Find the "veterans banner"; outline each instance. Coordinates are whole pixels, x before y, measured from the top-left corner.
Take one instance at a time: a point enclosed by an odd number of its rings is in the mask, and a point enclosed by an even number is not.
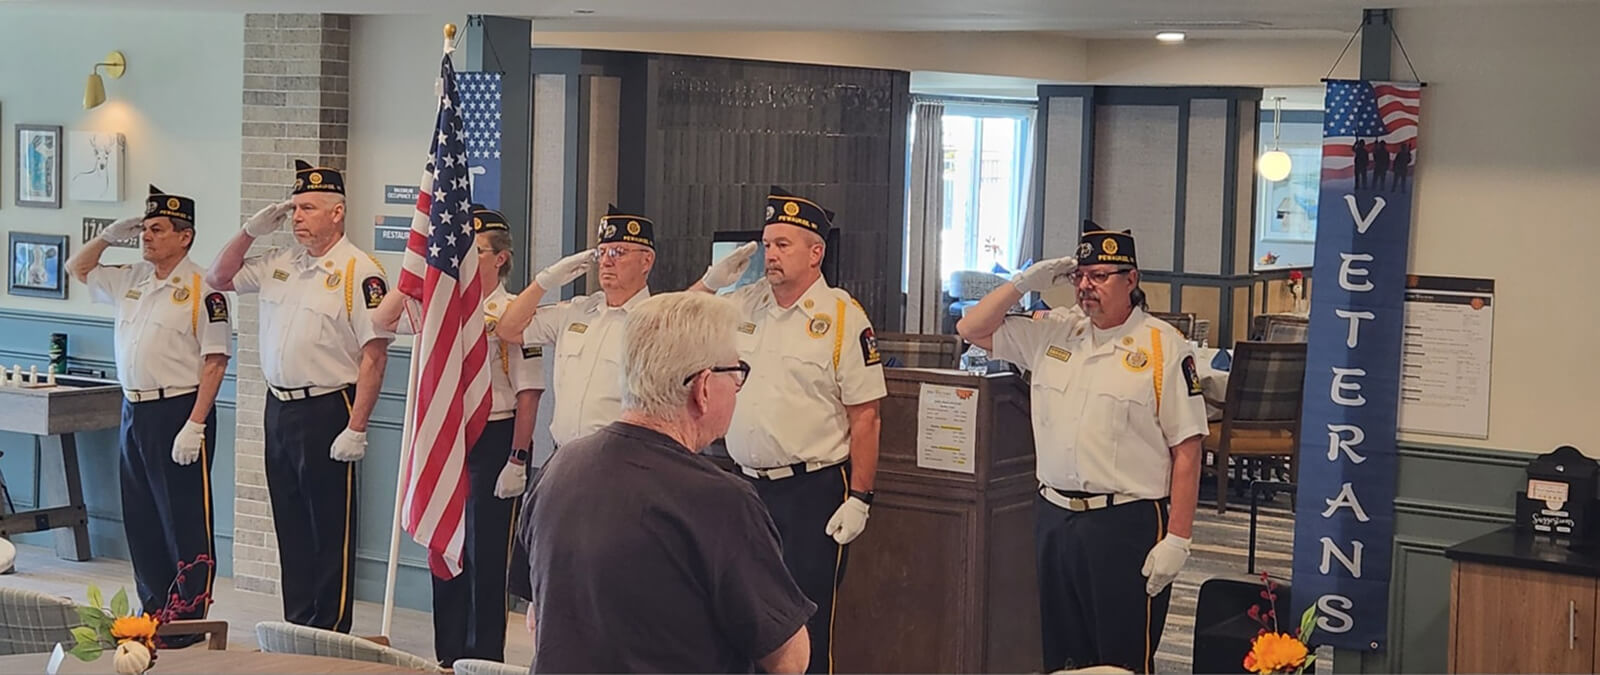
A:
[[[1421,83],[1331,80],[1326,84],[1323,154],[1300,448],[1293,573],[1294,618],[1313,603],[1319,612],[1313,642],[1348,649],[1378,652],[1386,646],[1396,483],[1396,438],[1407,261],[1420,110]]]

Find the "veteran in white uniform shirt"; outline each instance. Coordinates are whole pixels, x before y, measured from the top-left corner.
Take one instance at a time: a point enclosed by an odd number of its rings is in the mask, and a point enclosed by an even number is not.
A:
[[[763,236],[766,278],[729,294],[744,317],[737,336],[740,356],[751,366],[726,437],[728,451],[767,506],[780,533],[785,562],[801,589],[819,607],[807,625],[812,647],[809,672],[832,672],[831,637],[836,592],[844,573],[849,545],[865,528],[873,495],[879,444],[879,402],[887,393],[874,331],[863,309],[845,290],[828,286],[819,271],[834,214],[812,201],[773,187],[768,198]],[[713,264],[692,290],[714,292],[739,280],[756,249],[753,241]]]
[[[377,260],[344,237],[345,206],[343,177],[338,171],[298,161],[292,200],[262,209],[231,239],[212,266],[207,278],[220,289],[259,294],[261,369],[268,391],[264,424],[266,473],[277,532],[285,618],[289,622],[348,633],[352,621],[357,507],[354,463],[365,455],[367,424],[379,392],[392,333],[377,329],[370,316],[387,294],[387,280]],[[277,230],[291,212],[297,246],[271,250],[247,260],[244,256],[255,239]]]
[[[434,644],[439,663],[447,668],[460,658],[503,661],[507,614],[506,592],[512,529],[519,499],[526,489],[526,466],[533,437],[533,425],[544,383],[540,346],[521,347],[498,340],[493,331],[515,297],[503,286],[511,268],[513,249],[509,226],[503,213],[474,204],[471,210],[488,353],[491,407],[486,426],[465,457],[468,483],[461,573],[449,580],[432,577]],[[423,327],[422,305],[399,292],[386,297],[373,316],[378,328],[415,336]]]
[[[187,197],[165,193],[151,185],[143,216],[118,220],[65,264],[76,279],[89,285],[94,302],[116,307],[114,338],[117,376],[122,387],[120,481],[123,520],[140,604],[150,614],[167,606],[179,563],[193,564],[201,554],[215,559],[210,470],[215,458],[216,417],[213,405],[231,355],[232,329],[228,298],[203,281],[204,270],[187,257],[195,236],[195,202]],[[109,244],[138,236],[144,261],[130,265],[100,265],[99,260]],[[184,601],[211,590],[215,563],[197,568],[177,589]],[[182,647],[204,636],[166,636],[164,646]],[[176,618],[205,618],[207,602]]]
[[[565,257],[537,274],[534,283],[514,300],[494,332],[504,342],[542,350],[546,358],[553,358],[552,394],[554,401],[550,432],[556,448],[595,432],[620,418],[623,380],[622,359],[624,325],[629,310],[649,297],[648,278],[655,261],[653,220],[610,206],[600,222],[596,248]],[[560,288],[586,274],[592,268],[597,268],[601,291],[556,304],[538,306],[545,292]],[[510,588],[518,597],[529,598],[526,552],[517,547],[512,566]]]
[[[1138,672],[1152,672],[1174,580],[1187,559],[1198,490],[1202,438],[1207,434],[1206,414],[1191,347],[1176,328],[1145,313],[1132,235],[1127,232],[1110,232],[1087,221],[1077,256],[1042,261],[1020,272],[983,299],[957,325],[961,335],[994,355],[1031,370],[1032,413],[1040,491],[1035,532],[1045,671],[1113,664]],[[1023,294],[1070,283],[1075,286],[1079,306],[1045,320],[1005,315]]]

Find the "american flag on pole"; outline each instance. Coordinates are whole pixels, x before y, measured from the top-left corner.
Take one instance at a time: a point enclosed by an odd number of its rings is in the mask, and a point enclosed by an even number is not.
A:
[[[1383,140],[1389,152],[1393,153],[1401,146],[1408,146],[1411,156],[1415,156],[1420,108],[1421,84],[1415,83],[1334,80],[1327,83],[1324,118],[1323,173],[1340,179],[1354,176],[1354,144],[1358,138],[1364,140],[1369,154],[1376,141]]]
[[[466,132],[461,118],[456,80],[448,51],[442,58],[439,82],[440,98],[428,160],[423,175],[398,287],[403,294],[421,302],[422,318],[412,358],[419,360],[410,438],[411,460],[405,467],[402,528],[430,551],[430,569],[439,578],[451,579],[460,573],[464,533],[464,514],[468,487],[465,458],[485,427],[491,404],[485,331],[470,210],[472,202],[466,157]]]

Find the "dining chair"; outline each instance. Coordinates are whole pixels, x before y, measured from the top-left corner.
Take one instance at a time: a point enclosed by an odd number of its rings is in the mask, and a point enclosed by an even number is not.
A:
[[[1203,443],[1204,450],[1213,456],[1211,466],[1215,475],[1217,514],[1226,513],[1230,460],[1257,457],[1286,460],[1290,482],[1296,482],[1298,467],[1295,458],[1297,453],[1306,361],[1306,344],[1302,342],[1272,342],[1240,341],[1234,348],[1221,419],[1209,425],[1209,433]]]
[[[1150,315],[1171,325],[1184,335],[1185,339],[1197,339],[1192,337],[1195,327],[1196,315],[1192,313],[1176,312],[1151,312]]]
[[[883,364],[896,367],[953,369],[958,367],[962,344],[961,338],[955,335],[904,333],[880,333],[875,336]]]
[[[521,666],[480,659],[457,659],[452,666],[455,675],[528,675],[530,668],[526,666]]]
[[[406,669],[435,673],[444,672],[437,663],[429,659],[386,646],[367,639],[333,631],[277,621],[268,621],[255,624],[258,642],[262,652],[287,653],[338,658],[379,663]]]
[[[1302,318],[1294,317],[1273,316],[1268,319],[1265,327],[1264,338],[1265,342],[1307,342],[1308,321]]]

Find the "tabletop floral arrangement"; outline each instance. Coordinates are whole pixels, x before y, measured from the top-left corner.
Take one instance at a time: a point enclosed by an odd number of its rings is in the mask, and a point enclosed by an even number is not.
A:
[[[1264,587],[1260,597],[1268,601],[1266,611],[1258,604],[1253,604],[1246,613],[1262,627],[1244,658],[1243,665],[1246,670],[1261,675],[1272,675],[1284,673],[1303,673],[1312,666],[1316,658],[1309,645],[1309,640],[1314,630],[1315,605],[1308,607],[1301,617],[1300,624],[1292,634],[1280,632],[1275,609],[1277,600],[1276,585],[1264,571],[1261,575]]]
[[[185,600],[177,588],[186,582],[188,573],[209,574],[213,561],[209,555],[201,554],[192,562],[179,562],[177,574],[168,590],[168,604],[153,614],[145,612],[133,614],[125,589],[119,589],[106,606],[100,589],[92,584],[87,587],[88,605],[78,605],[76,610],[83,625],[72,628],[75,643],[68,653],[83,661],[95,661],[108,649],[114,650],[112,666],[119,675],[138,675],[149,670],[155,663],[160,642],[157,633],[159,627],[207,606],[212,601],[209,591]],[[207,568],[196,572],[195,568],[203,565]]]

